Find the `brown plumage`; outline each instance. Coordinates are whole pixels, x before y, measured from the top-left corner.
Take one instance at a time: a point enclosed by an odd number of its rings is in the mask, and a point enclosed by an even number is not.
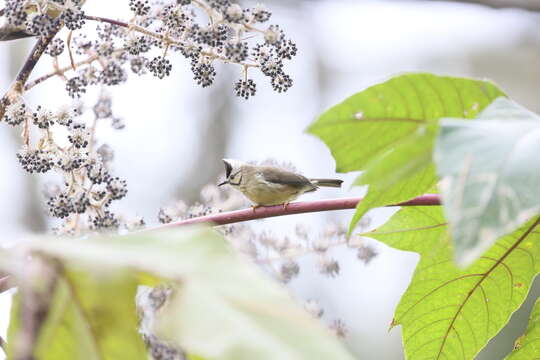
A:
[[[224,159],[227,179],[219,185],[229,184],[239,190],[257,206],[264,206],[286,204],[294,200],[303,193],[315,191],[320,187],[340,187],[343,180],[329,179],[309,179],[299,174],[280,168],[272,166],[258,166],[249,164],[236,160]]]

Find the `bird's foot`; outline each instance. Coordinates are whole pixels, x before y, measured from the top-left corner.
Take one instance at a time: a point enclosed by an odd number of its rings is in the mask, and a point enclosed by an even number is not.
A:
[[[286,202],[284,203],[283,204],[283,209],[286,211],[288,207],[289,203],[290,202]]]
[[[255,205],[250,206],[252,207],[252,210],[254,214],[256,210],[256,209],[262,207],[262,205],[257,204]]]

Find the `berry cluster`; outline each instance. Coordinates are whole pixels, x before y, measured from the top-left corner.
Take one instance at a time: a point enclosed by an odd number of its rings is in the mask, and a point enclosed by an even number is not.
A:
[[[89,127],[82,119],[81,115],[85,109],[64,106],[54,112],[41,106],[37,107],[35,111],[31,111],[21,98],[9,105],[2,120],[13,126],[32,123],[40,130],[40,137],[33,146],[29,140],[25,138],[25,144],[16,155],[23,169],[30,173],[45,173],[53,170],[63,175],[65,187],[54,186],[46,191],[48,199],[47,204],[50,216],[68,220],[74,216],[85,216],[87,229],[100,230],[115,230],[120,226],[120,219],[108,209],[112,201],[124,198],[128,192],[126,181],[111,175],[107,165],[113,158],[112,148],[105,144],[94,150],[93,133],[95,126]],[[94,121],[101,121],[108,118],[112,120],[111,99],[103,93],[93,108]],[[66,139],[68,146],[61,147],[51,134],[60,128],[67,130]],[[79,222],[78,229],[73,228],[74,221],[67,221],[57,231],[63,233],[78,233],[74,230],[84,230]],[[139,219],[130,223],[131,230],[144,225],[144,221]]]
[[[134,16],[129,23],[111,21],[97,25],[97,39],[89,39],[83,34],[76,34],[70,46],[76,55],[88,56],[77,69],[77,75],[67,79],[65,89],[71,97],[77,98],[86,92],[86,88],[91,85],[117,85],[126,81],[128,76],[127,69],[137,75],[149,73],[160,79],[170,76],[173,69],[171,58],[175,52],[188,59],[195,83],[203,87],[212,86],[217,75],[216,61],[240,66],[241,78],[232,86],[236,95],[247,99],[256,94],[256,84],[248,73],[258,69],[267,77],[272,88],[278,92],[287,91],[293,84],[292,78],[284,72],[284,61],[292,59],[297,53],[297,48],[278,25],[266,25],[272,14],[261,5],[246,9],[228,0],[166,1],[130,0],[128,4]],[[25,14],[32,1],[8,0],[7,21],[24,25],[32,34],[47,35],[59,21],[71,30],[78,29],[84,25],[85,17],[78,1],[64,1],[44,0],[53,8],[61,10],[61,15],[52,18],[50,14],[36,12],[30,17]],[[59,57],[65,48],[64,42],[58,38],[53,40],[46,51],[50,56]]]
[[[180,1],[175,5],[167,5],[157,10],[155,19],[150,15],[138,17],[136,21],[160,24],[158,33],[162,36],[156,45],[163,48],[178,51],[191,61],[191,68],[196,82],[203,87],[210,86],[214,81],[216,73],[213,63],[219,61],[241,65],[243,69],[243,78],[236,82],[234,88],[236,94],[247,99],[256,93],[255,81],[248,79],[248,69],[258,68],[268,77],[274,90],[281,92],[288,90],[292,85],[292,78],[283,71],[283,61],[292,59],[297,53],[297,46],[290,40],[286,39],[284,32],[277,25],[271,25],[264,29],[258,29],[257,25],[268,21],[272,14],[260,5],[253,8],[243,8],[239,5],[228,0],[214,0],[212,1],[198,1],[196,5],[190,1]],[[209,18],[204,26],[194,17],[193,6],[201,6]],[[151,61],[151,72],[161,78],[170,74],[170,68],[161,72]],[[260,34],[264,42],[258,43],[252,34]]]
[[[27,0],[5,0],[4,14],[9,24],[19,28],[23,28],[29,33],[38,36],[47,36],[57,29],[60,25],[64,25],[70,30],[74,30],[81,29],[85,22],[85,14],[81,8],[83,0],[47,0],[43,1]]]
[[[50,43],[45,51],[47,54],[53,57],[56,57],[62,54],[64,50],[65,46],[64,42],[61,38],[56,38]]]

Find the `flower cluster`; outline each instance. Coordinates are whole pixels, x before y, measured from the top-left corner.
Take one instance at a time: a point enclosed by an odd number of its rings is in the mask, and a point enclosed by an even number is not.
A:
[[[83,120],[85,109],[81,107],[64,106],[54,111],[38,105],[34,111],[21,98],[9,105],[3,118],[5,122],[13,126],[24,124],[26,130],[31,122],[39,131],[39,138],[31,141],[29,131],[25,130],[24,145],[16,155],[23,169],[30,173],[43,173],[54,171],[62,175],[64,187],[53,185],[48,188],[46,192],[48,199],[47,203],[49,214],[54,217],[66,220],[57,231],[63,233],[78,233],[83,230],[82,216],[86,219],[85,228],[95,230],[116,230],[120,224],[120,219],[108,209],[112,201],[121,199],[127,195],[127,182],[111,175],[108,166],[113,157],[111,148],[106,143],[96,148],[94,133],[96,122],[104,118],[111,118],[110,98],[103,94],[94,108],[93,120],[90,125]],[[65,138],[58,138],[55,133],[65,133]]]
[[[267,25],[272,14],[261,5],[251,8],[244,8],[228,0],[166,1],[130,0],[128,6],[135,16],[128,22],[86,16],[81,8],[83,1],[67,0],[42,0],[45,5],[36,10],[31,7],[37,2],[30,0],[7,0],[6,17],[11,24],[25,27],[27,32],[42,36],[49,34],[61,23],[71,30],[81,29],[89,19],[99,21],[96,29],[97,37],[92,39],[84,34],[76,33],[70,48],[75,54],[86,57],[74,60],[76,66],[64,68],[56,74],[76,69],[76,74],[66,79],[65,89],[71,97],[77,98],[84,94],[88,85],[119,85],[127,80],[129,70],[136,75],[151,74],[160,79],[170,76],[173,70],[172,57],[176,52],[189,61],[194,80],[199,86],[206,87],[213,85],[217,75],[216,63],[220,62],[239,66],[241,76],[233,85],[233,91],[237,96],[247,99],[256,94],[257,85],[249,75],[250,71],[260,70],[269,80],[271,87],[278,92],[287,91],[293,84],[292,78],[284,72],[284,62],[296,56],[297,48],[278,25]],[[48,46],[46,53],[53,57],[61,57],[66,47],[60,33]]]
[[[30,34],[38,36],[47,36],[64,24],[70,30],[74,30],[81,29],[85,22],[85,14],[81,8],[84,2],[83,0],[44,0],[40,1],[32,0],[6,0],[4,11],[7,23],[16,27],[23,29]]]

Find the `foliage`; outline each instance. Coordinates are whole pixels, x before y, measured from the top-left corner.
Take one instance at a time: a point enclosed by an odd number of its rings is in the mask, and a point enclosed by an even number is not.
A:
[[[25,245],[25,250],[47,255],[48,263],[62,263],[57,282],[48,295],[39,284],[33,284],[18,297],[8,341],[12,340],[16,351],[17,330],[24,326],[24,315],[30,311],[28,301],[37,292],[52,299],[35,350],[39,359],[92,359],[145,358],[136,326],[135,293],[137,283],[143,283],[142,275],[150,284],[161,278],[172,290],[172,294],[160,310],[153,330],[174,347],[179,347],[191,354],[207,359],[292,359],[321,357],[336,359],[353,359],[333,335],[296,304],[284,290],[235,253],[216,232],[204,229],[184,229],[180,230],[156,231],[121,237],[104,237],[78,241],[71,239],[38,239]],[[12,352],[13,359],[18,359],[17,354]]]
[[[507,322],[510,316],[524,301],[534,276],[540,272],[540,239],[537,219],[529,222],[519,230],[502,238],[470,266],[464,269],[458,268],[452,260],[452,245],[443,213],[439,207],[410,207],[401,209],[388,223],[373,232],[365,234],[395,248],[419,253],[421,258],[410,284],[397,307],[392,326],[403,325],[403,342],[408,359],[472,359],[478,352]]]
[[[417,252],[422,256],[409,286],[396,310],[392,326],[402,325],[404,350],[408,359],[472,359],[507,322],[514,311],[523,303],[533,279],[539,272],[540,241],[538,237],[539,209],[536,192],[538,187],[538,169],[530,163],[538,151],[538,116],[512,102],[491,83],[477,80],[443,77],[427,74],[404,74],[369,88],[351,97],[322,114],[307,130],[327,143],[335,159],[338,171],[363,170],[355,185],[369,184],[367,196],[359,204],[349,227],[350,234],[360,217],[373,207],[399,203],[428,191],[438,191],[436,184],[440,181],[443,204],[441,208],[402,208],[380,229],[359,235],[372,237],[398,249]],[[529,345],[528,358],[539,357],[540,351]]]
[[[443,117],[458,117],[473,118],[494,99],[505,94],[490,82],[461,78],[446,77],[423,73],[399,75],[387,81],[370,87],[354,95],[323,113],[308,129],[309,132],[321,138],[330,149],[336,161],[336,169],[340,172],[360,170],[366,171],[356,180],[356,185],[369,184],[368,195],[358,206],[349,229],[350,234],[359,220],[370,208],[402,202],[424,193],[434,185],[436,180],[431,159],[431,154],[438,126],[438,120]]]
[[[90,268],[78,269],[74,266],[65,266],[62,278],[58,280],[51,294],[43,294],[52,297],[46,321],[41,328],[35,350],[35,354],[38,359],[114,359],[125,358],[146,360],[144,344],[136,331],[138,322],[134,300],[138,283],[137,278],[125,271],[97,273]],[[25,296],[32,296],[24,291],[15,297],[15,304],[12,310],[12,319],[8,339],[10,345],[10,355],[15,357],[17,343],[9,340],[16,338],[21,326],[20,322],[28,308],[25,304]]]

